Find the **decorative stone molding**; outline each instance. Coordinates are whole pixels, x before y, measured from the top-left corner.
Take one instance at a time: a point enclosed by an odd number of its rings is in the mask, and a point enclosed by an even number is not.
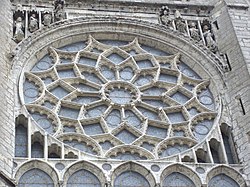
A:
[[[114,182],[115,178],[124,172],[129,171],[133,171],[138,173],[145,177],[145,180],[146,178],[150,185],[151,186],[155,186],[156,184],[154,176],[151,174],[149,170],[148,170],[144,167],[139,164],[138,164],[134,162],[128,162],[121,165],[114,170],[111,176],[112,184],[112,186],[114,186]]]
[[[180,164],[172,164],[168,166],[167,166],[163,171],[161,175],[161,181],[163,181],[165,177],[166,177],[172,173],[174,172],[178,172],[186,176],[194,182],[197,186],[201,186],[202,183],[199,177],[196,173],[195,171],[194,171],[190,168],[186,166],[184,166]]]
[[[226,165],[220,165],[213,167],[207,174],[207,178],[206,176],[207,183],[214,177],[217,175],[221,174],[225,174],[227,176],[231,178],[235,181],[237,182],[240,187],[246,187],[246,184],[244,179],[240,173],[236,171],[231,167]]]
[[[15,179],[16,179],[18,185],[18,182],[22,175],[26,172],[32,169],[37,168],[41,169],[43,171],[48,174],[49,174],[52,179],[54,183],[55,187],[59,187],[58,180],[59,182],[58,174],[56,170],[51,166],[47,163],[43,161],[39,160],[31,160],[33,161],[28,161],[24,163],[19,167],[18,167],[15,175]]]
[[[67,165],[65,169],[61,170],[61,163],[60,164],[60,168],[57,160],[53,161],[51,165],[46,162],[39,160],[31,160],[20,165],[15,171],[15,175],[17,184],[21,176],[27,171],[34,168],[40,169],[46,173],[50,175],[54,182],[56,187],[59,185],[65,186],[70,176],[76,172],[82,169],[86,170],[94,174],[99,180],[104,187],[106,183],[107,184],[113,184],[117,176],[124,172],[129,171],[133,171],[139,173],[147,179],[151,186],[155,186],[158,182],[154,181],[163,181],[165,177],[169,175],[174,172],[178,172],[186,176],[191,180],[198,186],[204,186],[215,176],[222,173],[236,181],[241,187],[246,187],[244,180],[241,174],[234,169],[224,165],[217,166],[213,167],[203,164],[202,167],[206,168],[207,167],[212,169],[207,173],[202,174],[196,172],[201,170],[194,171],[193,167],[183,165],[179,163],[175,164],[169,164],[160,170],[160,173],[151,171],[148,169],[148,165],[146,163],[146,167],[142,166],[146,162],[142,163],[128,162],[121,164],[110,163],[115,165],[109,172],[109,174],[105,174],[104,170],[100,169],[100,163],[92,163],[88,161],[78,161],[70,163],[69,161],[65,162]],[[56,169],[52,169],[52,165],[56,165]],[[155,173],[159,173],[156,176]]]
[[[68,167],[64,173],[63,178],[63,186],[66,186],[68,180],[71,175],[78,171],[82,169],[86,170],[92,173],[98,178],[102,185],[102,187],[106,187],[107,179],[102,170],[95,165],[90,162],[86,161],[79,161],[72,164],[69,168]]]

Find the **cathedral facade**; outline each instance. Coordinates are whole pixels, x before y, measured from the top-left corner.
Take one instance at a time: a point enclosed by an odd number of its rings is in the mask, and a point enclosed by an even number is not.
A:
[[[1,68],[0,157],[0,187],[81,187],[224,187],[250,187],[250,120],[249,116],[250,90],[250,20],[249,2],[245,0],[168,0],[164,2],[157,0],[109,0],[99,1],[87,0],[83,1],[67,0],[2,0],[0,10],[1,22]]]

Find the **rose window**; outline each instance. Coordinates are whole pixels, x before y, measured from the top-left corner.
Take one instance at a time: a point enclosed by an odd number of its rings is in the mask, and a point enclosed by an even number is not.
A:
[[[136,38],[130,42],[107,40],[97,40],[90,36],[88,42],[79,42],[57,49],[52,47],[48,49],[48,54],[38,61],[30,70],[25,72],[21,84],[22,91],[21,99],[32,118],[33,124],[46,132],[72,149],[80,151],[89,156],[127,160],[136,160],[164,158],[181,153],[203,141],[212,129],[217,114],[214,99],[209,89],[209,81],[203,79],[188,66],[181,61],[180,54],[172,54],[144,45]]]

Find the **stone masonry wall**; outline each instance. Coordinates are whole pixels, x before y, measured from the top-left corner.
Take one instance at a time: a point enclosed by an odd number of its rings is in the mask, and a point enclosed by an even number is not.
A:
[[[247,23],[249,24],[250,17],[243,4],[237,7],[232,7],[232,0],[229,7],[226,3],[218,4],[215,12],[214,13],[214,19],[217,21],[219,28],[216,32],[216,35],[219,47],[220,52],[228,55],[228,62],[231,66],[231,70],[225,76],[227,86],[227,90],[225,90],[225,95],[224,99],[227,106],[228,106],[231,119],[228,120],[232,122],[231,124],[233,136],[240,163],[243,163],[244,167],[244,173],[246,178],[250,179],[250,152],[249,141],[247,132],[250,132],[250,120],[249,116],[250,104],[249,106],[250,98],[250,78],[249,74],[250,54],[249,50],[250,48],[250,42],[248,42],[247,38],[250,38],[250,31],[247,27]],[[250,182],[248,179],[248,186]]]
[[[10,187],[10,185],[4,181],[5,180],[0,179],[0,186],[3,187]]]
[[[6,176],[2,173],[0,173],[0,187],[11,187],[16,186],[12,183],[14,182],[11,180]]]
[[[0,8],[0,67],[0,124],[0,170],[10,177],[12,173],[12,158],[14,154],[14,116],[13,105],[14,101],[13,92],[13,83],[11,79],[10,68],[11,70],[10,58],[9,53],[11,50],[12,42],[12,20],[11,5],[9,0],[2,0]]]
[[[238,132],[239,144],[240,144],[239,149],[240,151],[239,156],[243,158],[241,162],[244,162],[245,168],[244,172],[250,180],[250,147],[249,143],[250,143],[249,139],[250,133],[250,117],[249,119],[250,113],[250,83],[249,79],[250,69],[250,13],[249,9],[244,9],[230,8],[229,12],[235,32],[244,58],[244,66],[237,65],[239,66],[238,76],[237,76],[239,84],[241,84],[241,88],[238,93],[242,99],[243,104],[245,109],[246,115],[236,118],[237,122],[240,124],[240,128]],[[241,73],[242,66],[246,70],[248,70],[248,73],[242,74]],[[237,59],[235,63],[239,63]],[[238,55],[236,55],[236,59],[237,58]]]

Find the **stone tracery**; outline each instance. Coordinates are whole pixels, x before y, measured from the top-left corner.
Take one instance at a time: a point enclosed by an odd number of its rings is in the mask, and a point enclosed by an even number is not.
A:
[[[120,80],[117,82],[124,82],[129,81],[135,76],[137,76],[138,69],[134,68],[138,63],[132,64],[131,67],[126,67],[126,63],[110,63],[103,58],[99,61],[100,53],[96,53],[106,46],[100,47],[101,43],[112,47],[112,44],[120,43],[117,48],[121,48],[126,51],[131,51],[131,55],[136,59],[136,53],[144,53],[144,57],[152,62],[149,54],[153,51],[144,46],[141,37],[139,42],[140,46],[130,48],[123,42],[106,41],[100,40],[100,42],[92,40],[95,44],[95,53],[83,50],[87,48],[84,42],[74,44],[57,49],[49,48],[49,54],[33,66],[31,72],[26,72],[24,77],[29,78],[31,85],[29,83],[25,93],[31,97],[25,100],[27,108],[31,114],[33,109],[40,118],[38,121],[42,121],[48,118],[45,124],[53,127],[50,136],[43,132],[44,144],[44,151],[40,159],[44,159],[50,163],[57,162],[55,167],[60,173],[64,170],[56,166],[60,164],[67,168],[69,162],[74,162],[78,159],[91,160],[96,157],[95,166],[100,162],[108,162],[106,158],[119,159],[121,161],[116,161],[110,160],[109,169],[103,173],[111,172],[118,166],[112,163],[123,163],[129,160],[133,160],[146,166],[153,163],[160,168],[159,174],[161,173],[165,163],[174,160],[178,162],[185,162],[194,163],[206,162],[212,166],[216,161],[213,157],[203,161],[202,155],[197,152],[201,149],[204,153],[208,155],[210,149],[205,144],[210,141],[211,136],[216,136],[214,132],[207,136],[213,125],[212,119],[216,117],[216,112],[210,112],[215,109],[215,104],[212,95],[208,90],[204,91],[209,85],[209,81],[202,80],[198,75],[182,62],[177,63],[177,70],[173,71],[171,63],[174,60],[179,61],[179,54],[170,55],[159,52],[160,55],[153,55],[157,62],[161,62],[166,66],[156,72],[154,67],[143,69],[142,65],[140,69],[146,74],[139,74],[142,78],[146,77],[143,81],[138,81],[130,87],[141,87],[145,85],[144,81],[148,84],[158,76],[158,82],[166,80],[179,87],[168,94],[172,100],[160,100],[150,99],[158,95],[154,95],[150,98],[143,98],[143,102],[155,108],[163,107],[163,111],[171,121],[166,126],[166,121],[150,120],[145,124],[143,122],[145,119],[141,117],[140,113],[144,112],[143,116],[151,112],[151,114],[158,114],[158,111],[147,110],[143,105],[138,106],[139,112],[131,106],[125,106],[125,119],[131,123],[122,123],[121,119],[123,112],[120,108],[121,104],[113,102],[116,106],[110,113],[108,104],[104,104],[108,111],[105,118],[98,117],[79,120],[77,116],[75,120],[68,116],[69,111],[79,111],[79,105],[88,104],[99,101],[105,96],[110,97],[104,92],[98,93],[105,83],[90,84],[75,73],[79,65],[76,69],[74,63],[78,62],[84,65],[94,67],[88,69],[92,72],[82,70],[87,77],[90,73],[98,78],[100,74],[112,83],[116,80],[116,74],[111,72],[118,72]],[[132,123],[134,128],[139,130],[147,125],[147,128],[142,137],[129,144],[124,145],[123,141],[115,136],[121,132],[134,133],[130,127]],[[191,137],[196,134],[193,138],[195,147],[184,152],[177,146],[182,146],[181,137]],[[154,88],[160,94],[165,85],[157,83],[156,85],[142,90],[146,95],[154,94]],[[31,136],[37,131],[42,130],[31,122],[29,125]],[[106,128],[117,128],[117,126],[111,124],[121,124],[122,127],[113,133],[106,133]],[[178,116],[187,121],[178,125],[173,125],[175,120],[174,116]],[[71,93],[72,88],[68,85],[79,86],[80,90],[76,92],[77,97]],[[66,143],[70,141],[71,145],[62,144],[58,139],[64,134]],[[82,94],[81,90],[89,89],[99,94],[94,95],[87,93]],[[168,159],[169,148],[174,154],[179,149],[180,155],[175,155]],[[90,112],[90,116],[94,114],[92,109],[96,108],[100,105],[94,105],[86,109]],[[148,167],[147,173],[152,173],[157,180],[160,181],[154,173],[158,172]],[[41,107],[36,109],[34,108],[39,105],[45,106],[50,110],[44,111],[47,113],[38,113],[45,109]],[[99,74],[95,73],[97,60],[101,66]],[[65,77],[65,72],[77,77],[75,79]],[[51,157],[50,150],[54,151],[59,157]],[[61,147],[61,152],[53,147],[54,143]],[[156,154],[161,160],[144,161],[146,159],[156,159]],[[31,60],[26,65],[29,67],[35,61]],[[183,77],[181,87],[179,79],[180,75]],[[31,159],[35,164],[35,158],[32,156],[26,159]],[[22,158],[15,158],[19,165]],[[193,94],[199,92],[195,95],[197,100],[193,100]],[[46,100],[39,99],[46,94]],[[59,66],[58,60],[62,61],[63,65]],[[40,78],[44,81],[45,87],[42,85]],[[175,106],[175,110],[170,110],[171,106]],[[205,75],[201,73],[202,77],[210,77]],[[97,109],[102,113],[102,107]],[[86,150],[94,151],[89,154]],[[76,58],[78,52],[81,57]],[[131,105],[130,101],[124,104]],[[209,169],[201,167],[204,171]],[[216,92],[211,84],[211,89]],[[191,179],[190,174],[185,174]],[[195,180],[195,185],[200,183]],[[189,142],[191,148],[193,142]],[[182,169],[186,163],[182,163]],[[195,171],[195,163],[192,169]],[[165,139],[162,144],[158,143]],[[94,146],[99,149],[93,150]],[[98,81],[98,79],[91,79],[94,81]],[[104,185],[111,183],[114,179]],[[74,42],[80,41],[77,38]],[[95,141],[88,141],[92,138]],[[127,41],[132,41],[125,37]],[[182,60],[186,59],[182,55]],[[171,136],[175,138],[173,142]],[[162,156],[162,151],[166,154]],[[220,163],[225,163],[223,159]],[[99,37],[95,35],[96,38],[104,38]],[[190,121],[190,118],[192,123],[186,123]],[[203,141],[206,136],[207,140]],[[106,57],[110,57],[106,53]],[[188,64],[192,64],[189,60]],[[66,96],[67,100],[63,100]],[[84,151],[80,151],[84,147]],[[98,159],[101,157],[106,159]],[[104,180],[100,180],[104,184]],[[186,116],[188,111],[189,116]],[[146,52],[149,53],[147,57]],[[53,135],[57,140],[52,137]]]
[[[28,110],[37,124],[50,134],[67,144],[81,151],[94,155],[122,159],[127,156],[133,159],[153,159],[170,156],[185,151],[204,139],[211,129],[213,124],[213,120],[216,116],[215,107],[212,95],[208,88],[209,82],[200,78],[197,74],[181,61],[179,54],[158,56],[146,51],[138,42],[136,38],[132,43],[115,46],[110,45],[113,41],[109,41],[109,45],[90,37],[87,45],[80,43],[59,49],[50,48],[50,53],[34,65],[30,72],[25,72],[24,93],[24,101]],[[134,149],[128,149],[129,145]]]

